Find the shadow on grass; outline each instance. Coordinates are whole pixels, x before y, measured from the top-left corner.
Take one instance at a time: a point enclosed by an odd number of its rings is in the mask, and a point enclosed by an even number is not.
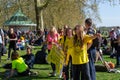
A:
[[[33,69],[38,70],[50,70],[50,68],[34,68],[31,70],[35,70]]]
[[[45,74],[46,75],[41,74],[30,76],[17,76],[7,79],[6,78],[4,74],[6,73],[4,72],[0,72],[0,80],[62,80],[64,79],[57,77],[59,76],[55,77],[49,77],[49,76]]]
[[[35,76],[23,76],[25,77],[18,76],[7,79],[4,77],[4,72],[3,74],[2,72],[3,75],[0,75],[0,80],[64,80],[62,79],[57,77],[53,77],[45,76],[44,77],[39,75]],[[2,73],[0,73],[0,74],[1,74]]]

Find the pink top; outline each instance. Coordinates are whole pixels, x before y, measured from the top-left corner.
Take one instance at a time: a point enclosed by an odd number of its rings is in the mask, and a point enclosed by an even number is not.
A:
[[[52,47],[52,44],[53,42],[56,43],[58,42],[58,34],[54,34],[52,37],[50,34],[51,33],[48,33],[47,38],[47,44],[48,42],[47,47],[49,51]]]

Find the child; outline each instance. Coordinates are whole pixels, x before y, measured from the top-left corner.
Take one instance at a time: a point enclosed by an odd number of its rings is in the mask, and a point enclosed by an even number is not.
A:
[[[98,35],[91,36],[84,34],[84,30],[83,26],[79,25],[76,25],[75,29],[75,33],[76,33],[68,44],[68,45],[72,45],[71,53],[68,53],[68,55],[71,55],[72,59],[72,68],[73,76],[73,80],[80,80],[80,76],[81,78],[81,80],[91,80],[90,77],[89,67],[88,62],[89,62],[88,57],[87,50],[88,48],[87,43],[90,42],[92,41],[90,40],[97,38],[95,37],[100,36]],[[80,75],[81,73],[81,77]]]
[[[25,63],[22,57],[19,57],[19,54],[17,52],[13,52],[11,56],[12,62],[12,69],[11,69],[9,74],[5,76],[7,76],[7,79],[16,75],[24,76],[29,75],[29,71],[30,72],[27,65]]]

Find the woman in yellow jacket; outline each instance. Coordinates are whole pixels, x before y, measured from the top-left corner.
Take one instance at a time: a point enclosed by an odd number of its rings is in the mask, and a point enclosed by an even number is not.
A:
[[[68,54],[70,54],[66,56],[68,56],[71,55],[72,59],[72,67],[73,71],[72,69],[73,73],[73,80],[80,80],[80,72],[81,74],[81,80],[91,80],[90,77],[89,67],[88,62],[89,62],[88,58],[87,49],[88,48],[87,44],[88,42],[90,43],[92,39],[96,38],[98,35],[91,36],[84,34],[84,30],[83,26],[79,25],[76,25],[75,28],[75,32],[76,34],[74,35],[72,39],[70,39],[68,44],[65,44],[69,46],[70,44],[71,48],[69,50]]]
[[[63,71],[65,74],[65,80],[69,80],[69,77],[71,80],[72,76],[72,72],[71,61],[71,56],[68,56],[71,51],[70,50],[72,46],[73,45],[65,45],[71,42],[68,41],[72,41],[71,40],[73,36],[72,33],[72,29],[71,28],[67,28],[66,31],[66,36],[64,36],[62,40],[63,46],[63,50],[65,54],[65,61],[67,65],[64,65],[64,67]]]

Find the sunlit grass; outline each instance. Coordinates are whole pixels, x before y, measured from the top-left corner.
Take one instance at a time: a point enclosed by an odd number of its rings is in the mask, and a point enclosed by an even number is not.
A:
[[[37,72],[38,72],[38,75],[36,76],[31,76],[19,77],[15,77],[8,79],[11,80],[62,80],[60,79],[59,78],[59,74],[55,77],[49,77],[49,72],[53,71],[51,70],[51,66],[48,64],[35,64],[34,66],[34,70],[33,68],[32,71]],[[120,73],[115,73],[101,72],[97,72],[96,75],[97,80],[120,80]],[[0,64],[0,68],[3,64],[10,62],[10,60],[8,61],[9,60],[5,60],[7,59],[7,55],[3,56],[2,55],[2,60]],[[107,61],[113,61],[111,62],[115,63],[116,59],[112,59],[108,57],[110,56],[107,55],[104,55],[104,60]],[[3,77],[5,69],[1,68],[0,69],[0,80],[3,80],[4,76]],[[35,47],[37,48],[33,49],[33,53],[36,53],[39,49],[40,51],[40,47]],[[22,51],[18,51],[20,55],[22,55],[26,53],[26,51],[24,50]],[[96,64],[102,65],[102,62],[100,61],[99,60]]]

